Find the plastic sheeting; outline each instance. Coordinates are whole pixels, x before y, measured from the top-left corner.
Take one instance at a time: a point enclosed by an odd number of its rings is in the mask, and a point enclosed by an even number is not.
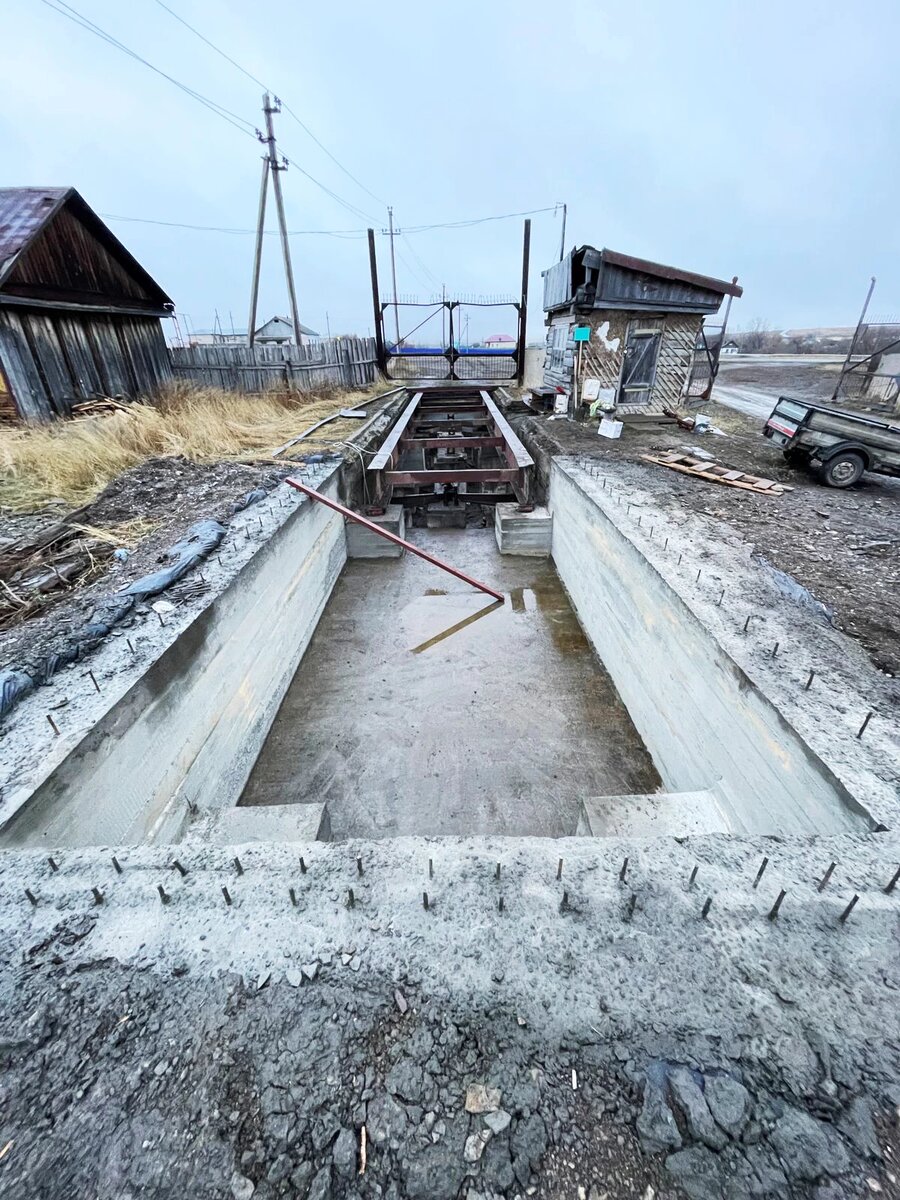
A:
[[[102,600],[92,613],[86,625],[76,632],[62,648],[41,660],[28,672],[12,668],[0,672],[0,717],[4,716],[35,685],[46,683],[61,667],[78,660],[83,654],[99,645],[109,634],[114,626],[131,612],[135,605],[167,589],[196,567],[219,545],[226,533],[226,528],[217,521],[207,519],[192,525],[185,536],[168,551],[170,564],[131,583],[128,587]],[[249,493],[242,508],[267,495],[261,489],[259,494]]]

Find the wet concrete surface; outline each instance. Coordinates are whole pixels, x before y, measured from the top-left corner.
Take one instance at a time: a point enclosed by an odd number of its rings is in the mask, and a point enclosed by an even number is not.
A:
[[[609,677],[588,644],[550,561],[500,556],[492,529],[416,530],[409,534],[416,544],[505,593],[500,605],[407,552],[400,560],[348,561],[284,700],[241,799],[240,804],[327,803],[334,838],[487,834],[565,836],[574,834],[582,797],[649,792],[660,787],[660,779]]]

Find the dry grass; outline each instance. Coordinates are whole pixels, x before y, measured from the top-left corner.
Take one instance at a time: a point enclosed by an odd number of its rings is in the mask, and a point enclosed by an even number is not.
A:
[[[36,428],[0,430],[0,506],[16,512],[34,511],[56,500],[73,507],[91,502],[114,477],[152,457],[179,456],[200,463],[261,458],[324,416],[361,403],[382,389],[302,395],[270,394],[250,396],[213,389],[176,385],[152,403],[130,405],[127,411],[81,418]],[[317,447],[346,438],[360,426],[358,421],[336,420],[302,446]]]

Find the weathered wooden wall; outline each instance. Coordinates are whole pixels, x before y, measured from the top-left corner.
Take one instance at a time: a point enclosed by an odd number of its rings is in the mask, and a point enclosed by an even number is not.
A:
[[[689,376],[697,333],[704,319],[698,314],[629,312],[613,309],[594,311],[576,320],[567,313],[554,315],[547,331],[547,355],[544,371],[544,383],[549,386],[559,386],[570,392],[573,385],[573,373],[578,347],[571,339],[574,325],[589,325],[592,330],[590,341],[583,343],[581,378],[598,378],[603,389],[617,389],[621,374],[628,329],[659,329],[662,333],[653,385],[647,403],[617,406],[620,413],[661,411],[666,406],[677,406]]]
[[[0,370],[6,378],[9,400],[2,415],[16,415],[27,422],[45,422],[69,413],[74,402],[103,396],[141,398],[172,379],[172,367],[158,317],[5,307],[0,307]]]
[[[173,349],[172,356],[175,377],[197,384],[250,393],[258,393],[274,389],[309,391],[323,386],[364,387],[376,381],[375,338],[344,337],[314,342],[308,345],[200,346]]]

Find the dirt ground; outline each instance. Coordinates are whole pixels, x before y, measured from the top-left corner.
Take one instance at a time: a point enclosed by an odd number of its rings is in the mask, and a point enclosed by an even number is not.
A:
[[[540,417],[515,417],[547,453],[577,454],[625,465],[637,484],[653,492],[660,506],[692,510],[728,522],[770,563],[794,577],[831,611],[834,625],[859,642],[878,669],[891,676],[900,675],[900,608],[895,599],[900,592],[900,480],[869,474],[849,490],[829,489],[807,472],[788,465],[780,451],[761,436],[761,420],[713,403],[706,409],[719,433],[698,437],[670,423],[626,427],[620,440],[600,439],[594,427]],[[640,455],[681,448],[687,453],[697,446],[715,456],[715,462],[783,482],[794,490],[779,497],[768,497],[693,478],[642,461]]]
[[[235,503],[250,490],[274,485],[290,472],[290,466],[276,467],[226,462],[203,466],[178,457],[152,459],[114,479],[95,501],[72,515],[57,507],[33,514],[0,513],[0,543],[33,537],[68,517],[102,530],[141,517],[154,524],[153,531],[143,538],[124,562],[109,558],[102,573],[85,586],[59,587],[47,595],[39,615],[0,631],[0,668],[22,665],[47,653],[53,642],[86,623],[97,600],[156,569],[168,549],[199,519],[226,519]]]

